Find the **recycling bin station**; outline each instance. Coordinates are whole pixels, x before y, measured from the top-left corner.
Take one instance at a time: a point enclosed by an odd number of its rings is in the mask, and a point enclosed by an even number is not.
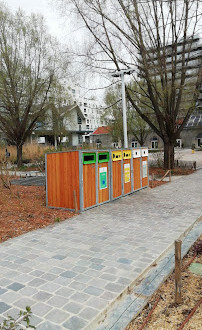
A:
[[[131,150],[123,150],[123,186],[123,195],[125,195],[131,193],[133,189],[132,186],[133,181],[132,178],[133,174],[132,173],[132,166],[131,162],[132,160],[131,156],[132,154]]]
[[[142,169],[141,171],[142,175],[141,173],[142,181],[142,188],[147,187],[149,184],[149,179],[148,162],[148,149],[146,148],[142,148],[141,151],[141,157]]]
[[[121,197],[148,186],[148,148],[141,148],[137,149],[99,150],[84,150],[46,153],[46,203],[47,207],[82,211],[90,208],[110,201]]]
[[[142,185],[141,174],[141,149],[134,149],[132,150],[133,164],[133,191],[137,191],[137,190],[141,189]]]
[[[113,200],[122,196],[122,190],[123,192],[122,183],[123,169],[122,150],[114,150],[116,151],[111,151],[111,194],[111,200]]]
[[[81,211],[106,202],[110,200],[110,176],[109,155],[109,151],[82,151],[55,152],[46,154],[46,203],[47,207],[62,208],[73,210],[77,209]]]

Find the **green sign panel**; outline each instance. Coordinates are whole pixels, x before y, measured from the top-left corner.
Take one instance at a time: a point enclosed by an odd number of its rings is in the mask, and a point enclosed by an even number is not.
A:
[[[107,167],[101,167],[103,168],[99,168],[99,180],[100,190],[108,188],[107,187]]]

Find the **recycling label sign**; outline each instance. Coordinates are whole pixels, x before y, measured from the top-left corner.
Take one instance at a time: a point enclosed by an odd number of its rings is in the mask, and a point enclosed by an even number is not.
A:
[[[142,177],[145,178],[147,177],[147,161],[143,161],[142,163],[143,173]]]
[[[125,183],[131,182],[130,181],[130,164],[128,163],[126,164],[124,164],[124,179]]]
[[[99,180],[100,190],[108,188],[107,187],[107,167],[102,167],[100,168],[99,169]]]

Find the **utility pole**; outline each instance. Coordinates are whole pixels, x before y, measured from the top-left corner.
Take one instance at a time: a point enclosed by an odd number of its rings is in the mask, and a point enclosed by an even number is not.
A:
[[[125,89],[125,85],[124,76],[126,74],[130,75],[134,70],[135,69],[126,69],[124,70],[119,70],[111,74],[114,77],[121,77],[122,89],[122,101],[123,119],[123,123],[124,141],[124,148],[128,148],[128,144],[127,129],[127,122],[126,105]]]

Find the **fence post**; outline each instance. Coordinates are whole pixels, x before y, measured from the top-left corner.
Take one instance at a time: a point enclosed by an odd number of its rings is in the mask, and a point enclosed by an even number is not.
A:
[[[152,189],[153,187],[154,175],[154,173],[152,173]]]
[[[170,169],[169,176],[169,182],[171,182],[171,171]]]
[[[181,273],[181,247],[182,241],[180,240],[176,240],[175,243],[175,303],[177,304],[181,304],[182,302],[181,290],[182,286]]]

